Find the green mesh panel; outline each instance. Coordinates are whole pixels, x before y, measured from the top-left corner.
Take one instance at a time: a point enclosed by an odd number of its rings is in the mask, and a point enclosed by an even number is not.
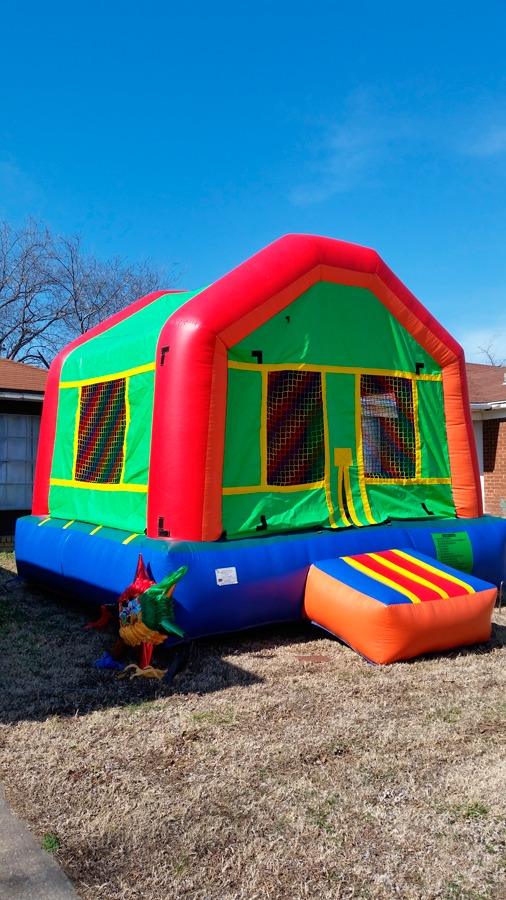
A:
[[[416,454],[412,383],[410,379],[396,377],[362,374],[361,379],[361,418],[365,477],[372,478],[392,478],[407,479],[414,478],[416,473]]]
[[[106,484],[118,484],[121,479],[124,457],[124,445],[126,421],[125,386],[125,378],[83,386],[81,396],[75,479],[79,481]]]
[[[274,486],[288,486],[308,484],[323,480],[325,468],[324,430],[321,373],[317,372],[285,370],[268,373],[267,415],[267,483]]]

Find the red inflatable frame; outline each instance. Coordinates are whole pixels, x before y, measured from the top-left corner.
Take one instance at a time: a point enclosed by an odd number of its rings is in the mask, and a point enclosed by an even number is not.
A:
[[[458,517],[475,517],[482,514],[480,482],[468,396],[464,354],[459,345],[392,272],[374,250],[336,240],[308,235],[287,235],[273,243],[184,304],[166,321],[158,340],[148,498],[147,535],[153,537],[201,541],[217,540],[222,533],[222,480],[226,415],[228,350],[319,281],[363,287],[371,291],[441,367],[453,495]],[[70,344],[54,361],[49,375],[42,421],[33,506],[35,515],[48,515],[49,481],[54,444],[60,373],[64,360],[75,347],[131,315],[166,292],[162,291],[148,295]]]

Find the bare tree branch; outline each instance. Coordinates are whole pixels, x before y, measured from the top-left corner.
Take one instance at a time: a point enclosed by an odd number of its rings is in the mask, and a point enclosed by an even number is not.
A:
[[[499,339],[499,335],[495,334],[484,346],[478,346],[478,350],[483,354],[490,365],[495,366],[506,366],[506,357],[498,358],[494,348],[495,342]]]
[[[6,222],[0,224],[0,355],[10,359],[47,365],[57,352],[71,340],[150,291],[175,286],[179,277],[173,266],[168,270],[152,267],[147,260],[138,264],[128,264],[118,258],[108,261],[99,260],[83,252],[81,235],[67,237],[53,236],[44,224],[31,220],[22,228],[16,231]]]

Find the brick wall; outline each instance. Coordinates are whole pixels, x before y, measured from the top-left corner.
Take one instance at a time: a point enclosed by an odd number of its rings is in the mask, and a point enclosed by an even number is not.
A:
[[[485,512],[494,515],[506,517],[506,418],[501,419],[491,419],[483,421],[483,455],[484,477]]]

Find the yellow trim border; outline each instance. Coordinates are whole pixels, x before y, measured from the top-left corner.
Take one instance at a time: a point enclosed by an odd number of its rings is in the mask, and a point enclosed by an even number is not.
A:
[[[61,381],[59,385],[59,389],[74,388],[78,388],[89,385],[116,380],[129,378],[136,375],[155,370],[155,363],[153,362],[148,364],[108,375],[99,376],[91,378],[68,381]]]
[[[361,367],[328,366],[324,365],[300,363],[283,364],[255,363],[246,363],[229,360],[228,364],[229,368],[240,370],[257,372],[290,370],[295,371],[312,371],[324,373],[349,374],[359,375],[363,374],[370,375],[384,375],[392,377],[400,377],[417,381],[442,381],[442,374],[417,374],[412,372],[387,369],[381,369]]]
[[[121,544],[126,545],[133,541],[135,538],[141,536],[140,533],[133,533],[127,537]]]
[[[418,485],[441,484],[452,484],[451,478],[431,478],[417,477],[404,479],[398,478],[382,478],[366,477],[364,479],[364,483],[370,485]]]
[[[421,585],[437,594],[443,599],[449,599],[449,594],[442,588],[425,578],[412,572],[376,553],[371,552],[367,555],[387,568],[399,574],[409,580]],[[405,554],[404,558],[416,564],[418,562],[413,558]]]
[[[148,485],[140,484],[131,484],[121,483],[107,484],[82,482],[71,479],[50,478],[50,486],[58,486],[83,489],[88,490],[94,490],[114,492],[128,492],[145,493],[148,489]]]
[[[368,524],[376,524],[376,520],[372,514],[365,484],[364,469],[363,442],[361,400],[361,378],[362,372],[357,372],[355,379],[354,397],[355,409],[355,433],[357,464],[357,470],[359,490],[363,508]]]
[[[410,599],[412,603],[417,604],[421,603],[421,600],[412,592],[405,587],[390,579],[385,575],[378,573],[364,565],[352,557],[341,557],[344,562],[361,572],[365,574],[372,579],[384,584],[387,586],[404,595]]]
[[[323,486],[325,490],[325,494],[326,502],[329,513],[329,522],[332,529],[337,527],[335,515],[335,510],[332,498],[331,485],[330,441],[327,408],[327,385],[326,372],[322,371],[321,374],[322,416],[323,420],[324,445],[324,451],[325,455],[324,462],[324,479]],[[350,525],[345,516],[341,516],[346,525]],[[345,511],[340,509],[341,514]]]
[[[277,486],[266,484],[254,485],[235,487],[222,487],[222,496],[229,496],[254,493],[270,493],[274,494],[283,493],[302,493],[313,490],[326,488],[325,481],[319,481],[319,482],[307,484],[290,486]]]
[[[416,557],[409,554],[404,551],[396,549],[391,550],[395,555],[413,562],[430,573],[454,583],[464,588],[470,594],[475,593],[475,589],[470,584],[459,578],[441,569],[431,565],[425,561],[420,560]]]

